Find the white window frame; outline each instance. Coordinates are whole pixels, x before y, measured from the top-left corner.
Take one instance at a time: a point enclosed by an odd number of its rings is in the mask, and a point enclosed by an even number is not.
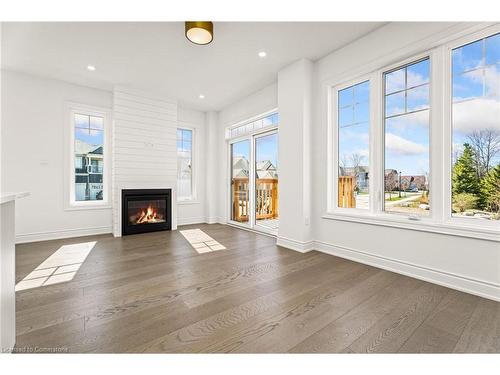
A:
[[[65,210],[111,209],[111,199],[110,195],[111,189],[111,128],[112,124],[111,119],[110,110],[106,108],[70,102],[65,103],[64,137],[66,166],[64,176],[64,206]],[[75,142],[74,129],[74,122],[75,114],[80,114],[99,117],[103,118],[104,127],[103,132],[103,146],[104,150],[103,155],[103,200],[97,201],[75,201],[75,195],[74,146]]]
[[[500,32],[500,25],[496,24],[457,38],[449,37],[444,41],[405,57],[388,57],[392,62],[388,64],[380,64],[381,68],[372,67],[364,73],[362,68],[355,73],[343,78],[325,82],[327,118],[327,206],[323,218],[416,230],[496,241],[500,241],[500,227],[499,222],[452,217],[451,212],[451,159],[452,133],[451,114],[452,108],[451,85],[451,49]],[[385,72],[429,56],[430,64],[430,93],[429,102],[430,106],[429,129],[429,165],[430,215],[426,217],[384,212],[384,159],[385,155],[384,92],[383,78]],[[337,116],[338,110],[336,96],[339,90],[367,80],[370,80],[370,131],[369,135],[370,175],[370,210],[337,207],[338,182],[338,135]]]
[[[187,125],[178,125],[175,130],[187,130],[191,131],[191,192],[191,197],[180,197],[177,193],[177,204],[191,204],[200,203],[197,200],[196,185],[197,187],[196,180],[196,168],[197,164],[196,159],[197,154],[196,151],[196,131],[195,127]],[[177,150],[177,131],[176,133],[176,152]]]
[[[374,97],[372,93],[372,80],[375,78],[373,74],[369,74],[353,79],[351,79],[331,88],[329,94],[329,101],[331,109],[329,112],[330,121],[329,119],[329,134],[328,139],[331,140],[331,144],[328,148],[329,152],[331,149],[331,168],[329,168],[329,174],[331,181],[330,185],[333,189],[328,198],[328,205],[331,212],[343,215],[363,215],[369,213],[374,214],[376,211],[375,198],[372,194],[372,189],[376,189],[373,181],[374,171],[372,167],[372,159],[375,155],[372,155],[371,139],[375,135],[373,126],[376,120],[372,108]],[[369,208],[365,209],[338,207],[338,200],[339,156],[339,146],[338,109],[338,92],[342,90],[367,81],[369,82],[370,91],[369,92],[369,108],[370,112],[369,125],[369,189],[370,195]]]
[[[230,185],[232,177],[232,144],[247,140],[249,141],[249,151],[250,155],[249,166],[249,176],[255,176],[255,155],[254,138],[259,135],[267,133],[279,133],[279,128],[280,120],[278,123],[271,126],[260,128],[236,137],[232,137],[226,138],[227,149],[226,150],[226,160],[228,161],[226,167],[226,208],[227,222],[232,225],[242,227],[248,228],[262,232],[268,232],[261,226],[256,225],[255,214],[255,188],[253,180],[249,177],[249,206],[251,208],[248,222],[239,222],[231,219],[232,215],[232,194]],[[234,124],[225,128],[225,135],[233,128],[248,124],[276,113],[280,115],[277,107],[260,114]]]
[[[428,183],[430,192],[432,192],[433,186],[433,173],[434,169],[431,161],[433,158],[433,147],[436,136],[433,133],[434,124],[438,123],[433,116],[434,108],[439,106],[439,99],[433,90],[435,85],[434,81],[436,69],[434,65],[437,59],[436,57],[437,53],[436,50],[428,50],[396,63],[385,67],[379,71],[381,85],[379,94],[380,96],[379,100],[381,107],[381,137],[378,144],[382,145],[381,150],[381,170],[377,171],[381,175],[382,185],[379,187],[381,196],[379,198],[381,206],[380,210],[384,215],[399,216],[408,220],[417,221],[425,221],[432,222],[435,218],[433,202],[433,193],[429,197],[430,212],[428,216],[408,215],[401,213],[385,211],[385,152],[385,98],[386,94],[385,92],[384,75],[391,72],[412,64],[428,59],[430,68],[429,73],[429,179]]]
[[[470,228],[489,228],[493,229],[500,226],[493,221],[477,220],[476,219],[455,217],[452,216],[452,163],[451,159],[452,153],[453,132],[452,113],[453,106],[452,87],[452,50],[465,45],[498,33],[500,33],[500,24],[468,35],[454,40],[443,46],[443,58],[445,63],[443,73],[443,79],[445,91],[444,109],[443,114],[444,119],[443,124],[443,128],[444,148],[443,146],[444,170],[443,183],[445,191],[449,192],[443,202],[444,222],[449,225],[455,225],[465,229]]]
[[[250,124],[258,120],[263,119],[267,117],[276,113],[279,115],[278,108],[274,108],[258,115],[236,123],[226,127],[224,132],[226,141],[231,143],[235,140],[248,138],[250,136],[262,133],[277,129],[279,126],[279,120],[277,124],[273,124],[266,127],[262,127],[258,129],[253,129],[253,130],[233,137],[230,135],[230,131],[235,128],[238,128],[244,125]]]

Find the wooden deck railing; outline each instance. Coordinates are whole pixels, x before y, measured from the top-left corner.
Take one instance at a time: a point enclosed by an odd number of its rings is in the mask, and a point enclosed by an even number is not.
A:
[[[355,185],[355,178],[351,176],[339,176],[338,183],[338,207],[351,208],[356,208],[356,200],[354,191]]]
[[[256,184],[255,200],[256,210],[256,220],[267,219],[273,219],[278,217],[278,179],[257,179]],[[249,182],[248,178],[233,178],[232,183],[233,187],[232,192],[233,196],[232,219],[236,221],[244,222],[249,220]]]

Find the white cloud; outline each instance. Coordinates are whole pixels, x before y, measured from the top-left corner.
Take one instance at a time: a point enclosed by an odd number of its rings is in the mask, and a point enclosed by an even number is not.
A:
[[[455,103],[453,106],[453,129],[461,132],[465,134],[469,133],[474,130],[495,130],[500,131],[500,102],[494,99],[482,98]]]
[[[401,90],[405,88],[405,73],[404,68],[387,74],[387,78],[386,83],[387,92],[392,92]],[[421,75],[411,70],[407,70],[407,81],[408,87],[413,87],[421,85],[429,81]],[[427,89],[428,91],[428,87],[423,87],[424,94]]]
[[[351,128],[345,128],[340,130],[340,138],[342,142],[354,140],[359,141],[363,143],[368,144],[369,140],[369,135],[367,132],[353,131],[349,129]]]
[[[385,145],[386,149],[394,154],[399,155],[417,155],[428,152],[428,148],[423,145],[416,143],[391,133],[386,133],[385,138]]]
[[[424,111],[415,112],[395,117],[390,118],[386,120],[386,124],[392,128],[390,129],[397,129],[404,130],[408,128],[415,128],[416,126],[426,128],[428,128],[429,124],[429,110],[422,110]]]

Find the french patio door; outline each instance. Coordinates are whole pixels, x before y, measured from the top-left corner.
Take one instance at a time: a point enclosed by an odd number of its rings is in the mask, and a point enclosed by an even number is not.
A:
[[[234,224],[242,225],[276,235],[278,227],[278,134],[276,129],[235,141],[230,144],[230,182],[231,186],[230,193],[230,221]]]

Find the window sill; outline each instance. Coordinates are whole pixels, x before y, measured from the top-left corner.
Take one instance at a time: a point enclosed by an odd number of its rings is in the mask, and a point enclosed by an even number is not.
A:
[[[97,210],[112,209],[112,205],[105,203],[107,204],[93,204],[85,205],[87,204],[77,205],[70,205],[65,207],[63,211],[72,211],[93,210]]]
[[[185,200],[179,200],[177,201],[177,205],[189,205],[200,204],[200,202],[196,200],[191,200],[187,199]]]
[[[438,223],[428,218],[416,219],[405,217],[389,217],[388,215],[354,214],[327,213],[321,216],[324,219],[345,221],[366,224],[383,226],[420,231],[471,238],[500,242],[500,230],[485,228],[480,228],[469,225],[450,223]]]

